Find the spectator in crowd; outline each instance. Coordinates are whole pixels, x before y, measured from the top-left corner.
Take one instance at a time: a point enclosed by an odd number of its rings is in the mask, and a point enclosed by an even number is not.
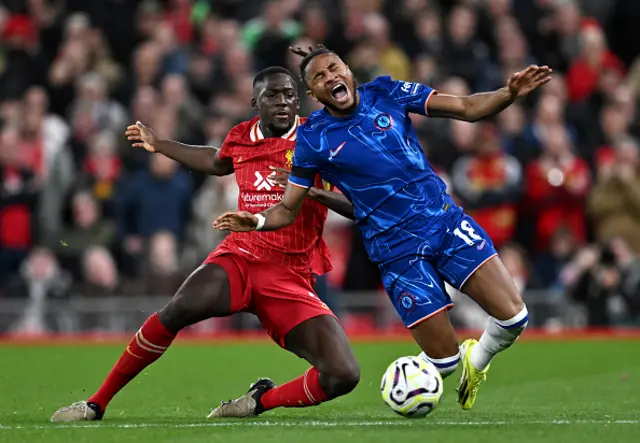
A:
[[[0,40],[4,45],[3,58],[4,69],[0,70],[0,100],[20,97],[32,84],[40,82],[39,76],[41,72],[38,61],[32,50],[35,42],[35,34],[33,24],[26,14],[13,14],[6,17],[0,29]]]
[[[37,216],[39,223],[38,237],[42,241],[49,242],[60,232],[62,220],[62,212],[66,195],[73,183],[75,171],[71,155],[66,145],[66,134],[62,133],[57,135],[44,132],[52,127],[47,125],[46,108],[34,105],[25,107],[22,118],[20,144],[20,154],[23,164],[35,173],[37,179],[41,186],[41,197],[38,202]]]
[[[457,5],[451,12],[447,22],[446,37],[441,57],[441,61],[447,68],[449,75],[460,76],[475,90],[480,89],[484,85],[487,68],[491,64],[489,49],[485,43],[474,39],[477,25],[477,14],[472,7],[465,5]]]
[[[260,49],[270,49],[274,47],[282,49],[280,46],[281,41],[290,41],[298,37],[301,32],[301,28],[298,22],[290,18],[286,11],[286,6],[284,0],[268,0],[264,2],[263,10],[261,15],[248,21],[245,25],[242,31],[242,38],[245,44],[250,48],[254,50],[256,54],[260,54]],[[266,59],[267,64],[261,68],[263,68],[270,65],[273,60]],[[277,56],[282,57],[286,51],[282,51]],[[281,64],[282,60],[275,60],[276,64]],[[258,55],[258,60],[261,60],[262,55]]]
[[[569,68],[567,75],[567,82],[569,90],[569,96],[572,101],[579,102],[585,99],[596,90],[601,76],[605,71],[610,70],[615,71],[621,75],[624,75],[624,65],[607,47],[606,37],[601,27],[597,21],[593,19],[588,19],[583,22],[580,34],[580,55]]]
[[[56,317],[48,312],[47,302],[51,299],[68,297],[70,294],[72,279],[68,272],[60,268],[55,256],[51,250],[37,246],[31,251],[21,267],[18,274],[9,280],[6,286],[5,297],[22,298],[27,300],[27,306],[23,314],[11,328],[13,333],[24,334],[41,334],[59,329]]]
[[[392,41],[388,22],[384,17],[376,13],[370,13],[365,19],[365,32],[366,38],[372,50],[371,56],[377,61],[377,65],[380,66],[381,71],[395,79],[410,79],[411,75],[411,63],[409,59],[402,49]]]
[[[81,276],[81,259],[87,249],[92,246],[101,246],[109,250],[114,249],[116,237],[116,226],[112,219],[102,217],[100,206],[90,191],[79,191],[72,197],[72,225],[62,230],[59,241],[55,243],[55,249],[63,265],[77,277]]]
[[[434,57],[438,57],[442,56],[444,44],[442,30],[442,23],[441,16],[434,10],[425,8],[421,10],[417,17],[415,24],[418,43],[417,52],[422,52]]]
[[[498,133],[505,152],[513,156],[518,159],[520,164],[527,162],[524,159],[532,157],[523,134],[526,122],[526,118],[525,111],[521,105],[514,104],[498,115],[497,119],[499,132]]]
[[[542,153],[538,159],[527,166],[525,181],[527,201],[524,216],[532,219],[534,226],[533,233],[533,248],[538,253],[548,250],[551,238],[558,228],[565,226],[573,231],[579,243],[583,244],[586,240],[586,233],[584,199],[590,189],[590,172],[587,163],[575,155],[572,145],[565,128],[561,126],[552,126],[547,129],[543,139]]]
[[[120,177],[122,165],[117,149],[117,140],[114,133],[106,131],[102,131],[93,136],[89,143],[87,151],[81,165],[81,174],[76,181],[76,185],[82,189],[91,189],[94,197],[101,205],[104,212],[109,215],[113,214],[112,202],[114,195],[116,185]]]
[[[615,142],[615,160],[614,164],[604,163],[599,166],[598,177],[589,200],[589,211],[593,215],[597,239],[603,244],[618,236],[626,241],[636,253],[640,253],[640,240],[637,229],[640,225],[640,155],[637,141],[629,137],[623,137]]]
[[[115,1],[104,2],[0,0],[0,285],[4,295],[29,293],[23,271],[44,251],[38,245],[48,245],[57,255],[59,275],[73,275],[80,295],[157,292],[167,288],[148,285],[180,273],[182,266],[197,265],[223,237],[209,227],[215,215],[235,207],[239,191],[232,177],[214,178],[183,170],[172,161],[131,148],[121,131],[127,122],[139,120],[157,129],[158,136],[220,147],[229,129],[238,121],[255,115],[250,105],[254,72],[274,63],[298,72],[299,59],[289,53],[288,46],[326,45],[346,59],[361,84],[383,74],[436,87],[441,94],[465,95],[502,86],[506,77],[528,63],[549,64],[555,78],[537,94],[515,104],[484,125],[438,119],[412,119],[428,160],[456,199],[474,214],[503,251],[503,257],[520,286],[560,289],[594,311],[607,305],[609,318],[591,318],[594,324],[616,323],[634,315],[634,280],[640,255],[638,205],[634,201],[639,163],[635,138],[639,137],[640,43],[629,36],[638,24],[640,8],[635,0],[539,0],[523,1],[375,0]],[[350,225],[328,222],[325,231],[336,269],[323,281],[329,301],[333,290],[379,290],[378,268],[367,259],[358,233]],[[306,87],[300,81],[301,117],[322,106],[305,95]],[[464,325],[484,324],[483,317],[461,315]],[[59,326],[46,319],[40,325],[32,330],[57,330]],[[615,265],[605,252],[599,259],[602,246],[613,252]],[[12,272],[22,283],[5,280]]]
[[[34,172],[21,161],[19,153],[20,132],[15,127],[6,127],[0,133],[0,285],[4,282],[7,276],[18,269],[21,263],[26,257],[29,250],[36,242],[36,229],[37,219],[35,215],[40,189]]]
[[[515,153],[520,161],[525,164],[530,162],[539,156],[542,151],[547,133],[555,127],[561,127],[568,132],[568,136],[574,136],[572,128],[567,125],[564,116],[564,102],[558,96],[550,94],[543,94],[537,104],[535,109],[535,113],[530,123],[524,130],[524,134],[526,146],[522,149]],[[575,141],[575,136],[571,138]]]
[[[204,116],[204,112],[201,105],[189,91],[184,77],[179,74],[169,74],[164,77],[161,86],[161,95],[160,99],[163,105],[171,110],[177,118],[175,137],[181,140],[194,141],[194,134],[198,134],[201,130],[202,122]]]
[[[503,152],[501,144],[496,131],[496,125],[492,122],[483,122],[479,128],[479,136],[475,153],[461,157],[453,166],[453,185],[456,195],[469,214],[482,226],[498,248],[512,240],[515,233],[517,202],[519,200],[522,181],[522,168],[516,159]]]
[[[546,288],[559,290],[563,290],[566,286],[572,284],[568,281],[563,281],[562,275],[566,272],[567,266],[571,263],[579,249],[579,245],[573,231],[563,225],[555,231],[551,239],[548,251],[537,255],[535,262],[537,272],[540,277],[542,285]]]
[[[84,296],[93,297],[101,297],[109,295],[123,295],[119,293],[122,289],[120,276],[116,267],[115,260],[108,250],[101,246],[92,246],[85,249],[82,259],[82,274],[83,278],[79,289]]]
[[[626,272],[620,260],[620,256],[616,254],[614,245],[610,242],[600,250],[596,263],[587,268],[580,277],[570,292],[572,299],[583,305],[586,311],[588,325],[594,327],[605,327],[627,321],[637,313],[637,305],[640,293],[637,276]]]
[[[186,274],[179,264],[178,245],[176,237],[173,234],[166,232],[158,232],[149,239],[149,246],[148,261],[145,279],[146,279],[145,292],[151,294],[170,296],[174,294],[180,286],[188,274]]]
[[[152,155],[149,170],[142,171],[123,181],[117,197],[117,205],[118,233],[126,252],[134,256],[139,256],[144,251],[144,242],[157,232],[166,230],[174,235],[179,241],[183,239],[189,213],[189,204],[192,194],[192,183],[188,174],[181,170],[176,162],[162,155]]]
[[[512,277],[518,289],[522,291],[533,289],[540,289],[541,283],[534,269],[528,259],[526,251],[520,246],[514,243],[504,244],[499,250],[501,258]]]

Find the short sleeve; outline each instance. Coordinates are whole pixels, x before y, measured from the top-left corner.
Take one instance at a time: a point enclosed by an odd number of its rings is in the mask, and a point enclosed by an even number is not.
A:
[[[407,112],[428,116],[427,107],[429,99],[438,92],[429,86],[418,83],[392,80],[389,76],[378,77],[378,78],[372,82],[379,89],[385,90],[389,93],[391,100],[404,106]]]
[[[233,155],[232,154],[232,147],[236,138],[232,134],[233,131],[231,131],[226,135],[221,147],[220,147],[218,151],[218,158],[222,160],[232,159]]]
[[[305,188],[309,188],[313,186],[317,174],[317,170],[313,161],[313,157],[314,151],[300,129],[297,131],[297,138],[296,145],[294,150],[293,165],[291,173],[289,177],[289,182],[294,185]]]

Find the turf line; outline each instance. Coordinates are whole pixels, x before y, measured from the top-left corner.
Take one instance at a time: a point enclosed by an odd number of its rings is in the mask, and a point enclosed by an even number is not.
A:
[[[48,334],[41,336],[0,336],[0,346],[27,346],[114,345],[126,344],[131,339],[131,334],[94,333],[65,335],[61,334]],[[598,340],[613,341],[633,341],[640,340],[640,327],[613,329],[592,328],[582,329],[570,329],[554,332],[539,328],[533,328],[529,327],[519,340],[534,341],[594,341]],[[271,343],[269,337],[262,331],[254,332],[234,332],[214,334],[198,333],[182,333],[178,338],[177,344],[204,344],[208,345],[246,343]],[[409,342],[413,342],[410,335],[403,329],[389,331],[371,332],[352,330],[347,331],[348,338],[354,343]],[[478,330],[457,329],[459,338],[479,337],[482,331]]]
[[[182,424],[160,423],[150,423],[112,424],[106,423],[59,425],[0,425],[0,430],[33,430],[40,429],[55,430],[93,428],[122,429],[151,428],[215,428],[238,427],[265,427],[282,428],[307,426],[316,427],[358,427],[405,426],[421,423],[432,425],[465,426],[496,426],[519,425],[634,425],[640,424],[640,420],[633,420],[567,420],[481,421],[460,421],[436,420],[420,421],[416,420],[372,421],[349,421],[345,422],[333,421],[303,421],[281,422],[259,421],[228,421]]]

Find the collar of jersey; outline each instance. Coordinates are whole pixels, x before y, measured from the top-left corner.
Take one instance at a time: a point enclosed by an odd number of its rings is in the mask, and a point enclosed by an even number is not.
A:
[[[255,123],[250,130],[250,137],[253,142],[264,140],[265,138],[260,128],[260,118]],[[300,123],[300,118],[297,114],[295,118],[294,124],[290,130],[285,134],[281,136],[281,138],[290,141],[296,141],[296,131]]]

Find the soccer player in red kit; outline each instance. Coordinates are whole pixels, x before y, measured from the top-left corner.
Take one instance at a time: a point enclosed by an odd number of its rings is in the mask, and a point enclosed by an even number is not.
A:
[[[274,408],[312,406],[345,394],[354,389],[359,380],[359,367],[345,334],[335,316],[313,291],[313,274],[322,274],[331,268],[328,251],[322,239],[322,231],[328,210],[319,201],[344,215],[352,216],[351,209],[337,193],[325,191],[319,176],[312,197],[305,202],[295,223],[286,229],[274,232],[234,233],[228,236],[186,280],[169,303],[146,321],[130,342],[98,391],[88,399],[59,409],[52,417],[52,421],[100,420],[114,396],[146,367],[163,355],[181,329],[209,318],[227,316],[239,312],[252,312],[258,317],[263,327],[277,344],[311,363],[311,368],[298,378],[279,386],[269,379],[260,379],[239,399],[224,403],[212,411],[209,417],[249,417]],[[254,80],[253,108],[260,113],[258,117],[234,127],[228,134],[220,149],[185,145],[177,142],[158,139],[153,131],[139,122],[126,130],[133,146],[174,159],[189,168],[220,176],[235,173],[240,192],[238,205],[241,211],[260,212],[282,199],[284,188],[278,185],[279,175],[273,168],[290,168],[299,124],[297,88],[292,74],[284,68],[272,67],[259,72]]]

